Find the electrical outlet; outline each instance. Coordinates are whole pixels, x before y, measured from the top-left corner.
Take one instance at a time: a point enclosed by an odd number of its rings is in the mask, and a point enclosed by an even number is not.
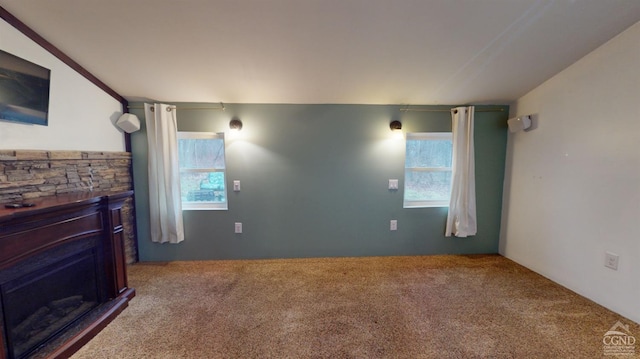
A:
[[[389,179],[388,188],[390,190],[398,190],[398,179]]]
[[[391,220],[390,223],[390,230],[392,231],[396,231],[397,229],[397,220]]]
[[[619,256],[616,254],[609,252],[605,252],[605,266],[614,270],[618,269],[619,260]]]
[[[236,222],[235,225],[234,230],[235,228],[235,233],[237,234],[242,233],[242,223],[240,222]]]

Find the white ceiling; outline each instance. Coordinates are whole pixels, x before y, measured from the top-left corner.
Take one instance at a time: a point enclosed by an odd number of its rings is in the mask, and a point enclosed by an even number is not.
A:
[[[515,100],[636,22],[640,20],[640,0],[180,0],[0,0],[0,5],[130,101],[145,99],[182,102],[403,104],[503,104]]]

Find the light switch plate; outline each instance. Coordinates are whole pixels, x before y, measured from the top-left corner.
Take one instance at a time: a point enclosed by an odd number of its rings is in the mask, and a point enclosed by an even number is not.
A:
[[[234,230],[235,228],[235,233],[238,234],[242,233],[242,223],[240,222],[236,222],[235,225]]]
[[[240,180],[234,180],[233,183],[233,191],[238,192],[241,190]]]
[[[390,230],[392,231],[396,231],[397,229],[397,220],[391,220],[390,223]]]
[[[388,188],[390,190],[397,190],[398,188],[398,179],[389,179],[389,183]]]

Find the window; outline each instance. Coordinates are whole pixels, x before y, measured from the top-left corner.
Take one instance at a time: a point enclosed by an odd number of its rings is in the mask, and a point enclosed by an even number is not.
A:
[[[227,210],[227,203],[225,173],[224,138],[223,134],[199,132],[178,132],[178,145],[180,174],[181,197],[183,210]]]
[[[408,133],[406,143],[404,202],[404,208],[419,207],[447,207],[449,203],[451,187],[452,143],[452,133]]]

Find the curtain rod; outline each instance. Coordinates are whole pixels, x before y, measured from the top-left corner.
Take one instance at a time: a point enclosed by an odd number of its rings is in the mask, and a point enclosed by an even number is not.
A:
[[[452,110],[450,109],[421,109],[405,108],[401,108],[400,111],[403,112],[449,112]],[[505,110],[502,108],[489,108],[487,109],[477,109],[474,111],[479,112],[502,112]]]
[[[225,107],[223,103],[221,101],[219,107],[207,106],[180,106],[170,105],[169,107],[173,109],[188,110],[220,110],[225,111]],[[128,109],[144,109],[144,106],[127,106]]]
[[[171,108],[183,110],[208,110],[208,109],[225,111],[225,105],[221,102],[219,107],[203,106],[170,106]],[[452,109],[430,109],[408,108],[401,108],[400,111],[403,112],[448,112]],[[476,112],[502,112],[505,110],[502,108],[490,108],[486,109],[477,109]],[[144,109],[144,106],[127,106],[128,109]]]

